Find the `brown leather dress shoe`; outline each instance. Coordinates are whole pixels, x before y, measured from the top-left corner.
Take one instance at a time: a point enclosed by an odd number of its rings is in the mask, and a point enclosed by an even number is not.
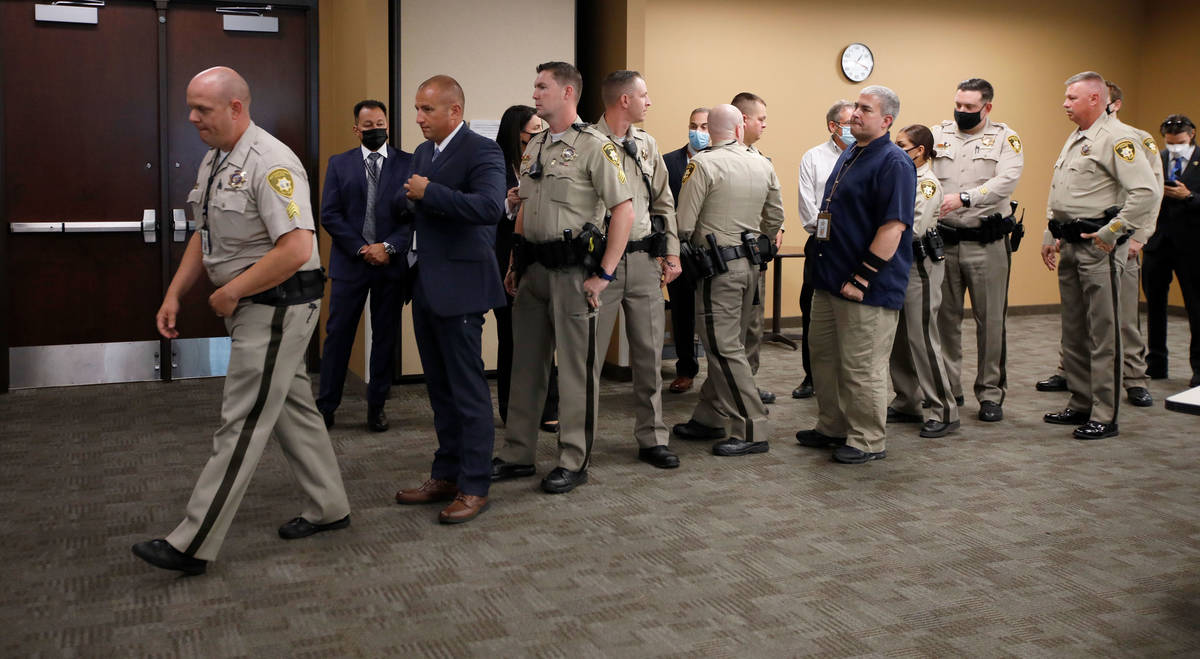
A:
[[[679,376],[670,384],[669,389],[670,392],[680,394],[691,390],[695,381],[692,377]]]
[[[401,490],[396,494],[396,500],[398,504],[410,505],[430,503],[453,500],[458,493],[456,483],[430,478],[417,488]]]
[[[439,513],[439,521],[444,524],[456,524],[468,522],[487,510],[490,505],[487,497],[483,497],[459,493],[450,505]]]

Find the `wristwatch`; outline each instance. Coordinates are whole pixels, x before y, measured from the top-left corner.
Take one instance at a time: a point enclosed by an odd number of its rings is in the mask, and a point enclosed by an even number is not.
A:
[[[387,242],[382,242],[386,252],[390,255],[396,254],[396,250],[394,246]]]
[[[971,199],[969,193],[963,192],[959,194],[960,200],[965,208],[971,208]]]

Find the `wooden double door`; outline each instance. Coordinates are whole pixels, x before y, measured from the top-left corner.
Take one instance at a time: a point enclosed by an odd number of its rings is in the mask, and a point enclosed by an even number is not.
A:
[[[196,179],[196,169],[208,149],[187,119],[185,88],[194,74],[217,64],[235,68],[248,80],[252,91],[251,116],[255,122],[290,146],[316,178],[316,8],[313,2],[275,3],[259,17],[219,12],[217,2],[107,0],[92,25],[38,20],[36,2],[0,2],[0,180],[0,229],[0,269],[4,274],[5,317],[0,343],[8,362],[0,389],[223,375],[229,344],[223,323],[208,310],[206,301],[211,289],[206,281],[190,293],[178,322],[180,338],[169,342],[158,335],[153,318],[194,227],[185,200]]]

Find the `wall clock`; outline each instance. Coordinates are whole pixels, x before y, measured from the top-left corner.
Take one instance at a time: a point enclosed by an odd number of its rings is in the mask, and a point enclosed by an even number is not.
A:
[[[841,69],[846,78],[852,82],[861,82],[871,75],[874,67],[874,59],[871,50],[864,44],[855,42],[849,45],[842,51],[841,60]]]

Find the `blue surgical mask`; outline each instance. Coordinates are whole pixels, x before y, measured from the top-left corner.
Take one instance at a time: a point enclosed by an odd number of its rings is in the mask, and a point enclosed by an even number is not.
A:
[[[841,127],[841,131],[839,138],[843,143],[844,145],[849,146],[854,144],[856,140],[851,133],[849,125],[843,125]]]
[[[689,130],[688,135],[689,143],[694,150],[699,151],[706,149],[710,142],[710,136],[707,132],[703,132],[696,130]]]

